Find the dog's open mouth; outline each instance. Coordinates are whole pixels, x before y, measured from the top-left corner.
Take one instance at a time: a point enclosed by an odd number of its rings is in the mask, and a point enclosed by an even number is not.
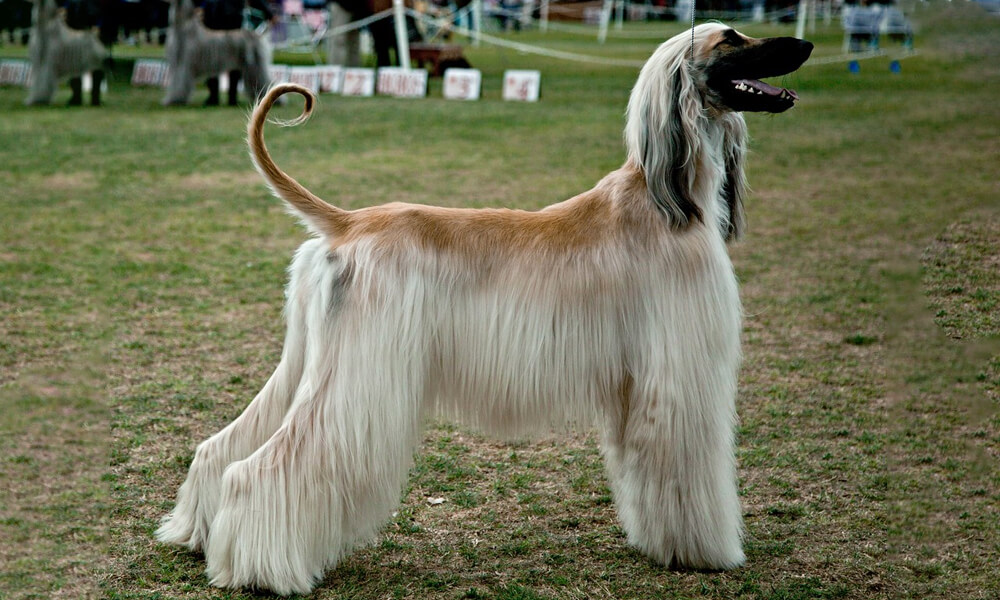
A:
[[[724,106],[735,111],[746,111],[780,113],[792,107],[800,97],[794,90],[769,84],[761,80],[770,77],[781,77],[796,71],[809,56],[813,48],[812,44],[806,41],[785,37],[750,41],[714,57],[706,67],[708,85]]]
[[[748,108],[743,110],[765,110],[769,112],[780,112],[789,108],[799,99],[798,94],[792,89],[776,87],[762,81],[754,79],[737,79],[730,82],[736,95],[746,95],[746,101],[752,104],[758,104],[763,108],[759,109]]]

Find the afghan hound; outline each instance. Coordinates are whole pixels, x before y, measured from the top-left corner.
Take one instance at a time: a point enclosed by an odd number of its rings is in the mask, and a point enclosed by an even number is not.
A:
[[[50,104],[55,95],[58,81],[69,76],[72,93],[70,105],[83,104],[82,75],[92,72],[91,105],[100,106],[100,92],[103,75],[102,65],[109,54],[93,32],[74,30],[68,27],[59,13],[55,0],[35,0],[33,11],[33,23],[30,33],[29,52],[32,78],[26,105]]]
[[[196,80],[216,76],[225,72],[229,73],[229,105],[237,104],[237,88],[241,75],[246,93],[251,103],[256,102],[270,82],[269,70],[271,59],[271,51],[265,39],[258,33],[243,29],[222,31],[208,29],[201,22],[198,13],[190,0],[172,0],[166,48],[169,81],[166,94],[162,101],[164,105],[186,104],[189,100]]]
[[[744,232],[746,129],[740,110],[783,112],[794,105],[797,94],[757,80],[794,71],[808,58],[813,45],[793,38],[752,39],[720,24],[707,24],[690,31],[664,42],[643,67],[628,103],[625,133],[627,161],[585,193],[535,212],[501,209],[454,209],[395,203],[348,212],[326,203],[278,168],[264,145],[263,126],[277,98],[292,91],[306,97],[300,123],[313,111],[314,95],[294,83],[273,86],[254,109],[248,127],[251,158],[266,182],[316,236],[297,249],[286,294],[287,334],[279,365],[260,393],[238,418],[198,447],[175,507],[157,530],[158,539],[204,551],[212,585],[265,588],[281,594],[309,592],[351,549],[372,539],[398,503],[425,415],[434,414],[507,437],[567,426],[599,425],[609,481],[628,542],[663,565],[730,570],[744,563],[742,518],[734,453],[735,401],[740,360],[741,304],[726,244]]]

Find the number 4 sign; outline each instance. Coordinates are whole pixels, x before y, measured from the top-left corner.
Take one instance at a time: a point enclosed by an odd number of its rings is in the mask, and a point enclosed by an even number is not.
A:
[[[359,68],[346,68],[343,73],[343,81],[341,91],[343,96],[373,96],[375,89],[375,73],[374,69]]]
[[[540,88],[540,71],[532,70],[507,70],[504,75],[503,98],[505,100],[525,101],[532,102],[538,101]]]

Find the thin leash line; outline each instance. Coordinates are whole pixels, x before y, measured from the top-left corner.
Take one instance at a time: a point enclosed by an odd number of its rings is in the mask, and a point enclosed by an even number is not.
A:
[[[691,15],[691,59],[693,62],[695,55],[695,34],[694,30],[695,24],[696,4],[696,0],[692,0]]]

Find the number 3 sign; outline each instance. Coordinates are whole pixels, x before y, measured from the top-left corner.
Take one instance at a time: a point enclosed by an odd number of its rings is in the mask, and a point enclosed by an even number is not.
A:
[[[343,72],[343,81],[341,91],[344,96],[373,96],[375,89],[375,73],[374,69],[360,68],[346,68]]]

